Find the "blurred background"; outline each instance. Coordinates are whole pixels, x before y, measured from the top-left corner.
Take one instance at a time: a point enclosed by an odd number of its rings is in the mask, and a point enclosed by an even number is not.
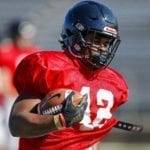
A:
[[[118,19],[120,36],[122,41],[120,46],[114,59],[111,66],[118,70],[122,74],[123,74],[128,84],[130,92],[129,95],[129,99],[127,103],[119,108],[115,115],[121,120],[137,124],[143,125],[144,129],[142,133],[133,133],[117,129],[114,129],[110,132],[108,137],[102,141],[101,150],[126,150],[124,149],[133,150],[150,150],[150,121],[149,117],[150,113],[150,84],[149,80],[150,74],[150,19],[150,9],[149,11],[150,4],[150,0],[125,0],[100,0],[111,7],[116,15]],[[43,49],[54,49],[59,50],[60,48],[58,41],[64,17],[67,11],[74,3],[79,2],[79,0],[13,0],[0,0],[0,29],[1,43],[6,42],[6,36],[5,31],[8,24],[10,22],[17,18],[25,19],[29,19],[33,22],[36,27],[36,36],[32,39],[34,44]],[[11,150],[15,150],[16,149],[11,147]]]

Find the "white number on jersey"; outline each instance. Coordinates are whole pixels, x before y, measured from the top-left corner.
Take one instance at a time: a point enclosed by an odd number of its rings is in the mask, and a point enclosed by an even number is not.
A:
[[[99,89],[96,95],[97,99],[96,98],[97,105],[102,106],[103,106],[103,108],[101,107],[99,107],[96,114],[97,114],[94,120],[92,121],[90,117],[90,106],[91,102],[90,95],[90,88],[88,87],[83,87],[81,93],[83,94],[88,93],[88,104],[87,108],[85,112],[85,114],[82,121],[79,123],[83,124],[81,126],[81,130],[91,130],[95,127],[99,127],[100,128],[104,125],[106,120],[111,118],[112,114],[111,111],[110,111],[113,106],[114,102],[114,96],[112,92],[105,89]],[[104,105],[104,101],[106,101],[106,103],[105,108]],[[101,121],[104,121],[102,124]]]

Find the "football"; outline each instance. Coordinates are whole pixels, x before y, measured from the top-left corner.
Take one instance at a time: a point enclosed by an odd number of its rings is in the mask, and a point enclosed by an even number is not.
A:
[[[75,92],[75,93],[72,98],[72,102],[74,106],[76,106],[80,105],[80,104],[82,100],[83,96],[80,92],[69,89],[61,88],[59,89],[57,89],[48,93],[42,100],[38,105],[37,110],[39,114],[46,115],[51,114],[49,115],[54,115],[60,113],[63,105],[63,103],[65,99],[72,91]]]

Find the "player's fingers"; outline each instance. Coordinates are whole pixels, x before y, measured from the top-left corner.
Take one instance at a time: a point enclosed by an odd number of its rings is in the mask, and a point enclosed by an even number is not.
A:
[[[70,93],[66,98],[66,101],[65,99],[63,106],[64,104],[65,108],[69,106],[72,102],[73,95],[75,95],[75,92],[73,91],[71,92]]]
[[[85,110],[86,108],[88,103],[87,102],[88,94],[84,94],[82,98],[82,100],[80,104],[82,108],[83,107]]]

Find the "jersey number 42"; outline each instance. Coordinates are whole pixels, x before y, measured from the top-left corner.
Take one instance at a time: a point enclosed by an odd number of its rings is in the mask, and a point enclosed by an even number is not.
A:
[[[113,106],[114,102],[114,96],[112,92],[108,90],[104,89],[100,89],[97,91],[96,98],[96,102],[98,106],[102,106],[97,109],[96,116],[94,119],[91,119],[91,114],[92,116],[90,108],[91,103],[90,94],[90,88],[88,87],[83,87],[81,91],[82,94],[88,93],[88,104],[87,108],[85,112],[85,114],[82,121],[80,122],[81,124],[81,128],[79,129],[84,130],[91,130],[95,128],[96,127],[97,127],[101,128],[107,121],[109,119],[113,116],[112,115],[111,111],[110,111]],[[106,103],[104,105],[104,101],[103,101],[104,99]]]

